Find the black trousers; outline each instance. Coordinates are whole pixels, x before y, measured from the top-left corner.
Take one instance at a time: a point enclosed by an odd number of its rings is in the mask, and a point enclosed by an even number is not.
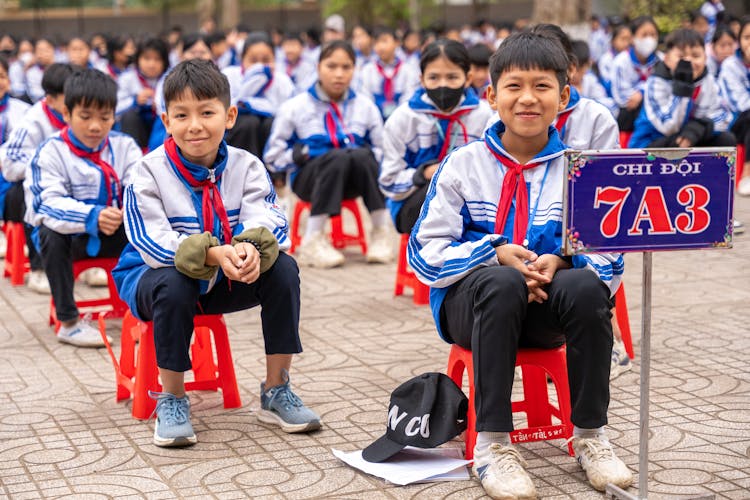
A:
[[[153,321],[153,326],[157,363],[160,368],[183,372],[191,368],[189,349],[193,328],[193,319],[196,314],[221,314],[245,310],[260,305],[262,325],[266,354],[294,354],[302,351],[299,335],[300,296],[299,271],[295,260],[284,253],[280,253],[274,265],[251,284],[234,281],[230,283],[224,276],[206,295],[200,295],[198,281],[179,272],[173,267],[150,269],[145,272],[138,283],[136,299],[139,317]]]
[[[292,189],[299,198],[311,204],[311,215],[340,215],[342,200],[361,196],[369,212],[385,208],[385,199],[378,186],[379,166],[369,148],[346,148],[344,149],[334,149],[309,161],[301,168],[293,182]]]
[[[710,140],[702,140],[695,144],[696,147],[733,147],[737,144],[737,140],[732,132],[723,132],[714,135]],[[663,137],[654,141],[648,145],[649,148],[666,147],[677,147],[676,139],[680,134],[675,134],[673,135]]]
[[[746,110],[739,115],[733,125],[731,130],[735,135],[738,142],[739,143],[744,145],[746,151],[750,151],[750,110]],[[750,161],[749,157],[746,161]]]
[[[69,321],[78,318],[79,314],[74,297],[73,261],[96,257],[118,257],[128,242],[123,225],[113,235],[107,236],[100,232],[98,236],[101,243],[99,253],[94,256],[88,255],[86,249],[90,236],[84,234],[74,235],[57,233],[43,225],[39,227],[39,238],[41,253],[46,256],[43,260],[45,272],[47,276],[55,306],[57,318],[61,321]]]
[[[131,136],[141,148],[148,147],[149,139],[153,128],[154,120],[161,119],[150,115],[146,115],[137,108],[133,108],[125,112],[120,118],[121,131]]]
[[[407,198],[398,213],[396,219],[396,228],[399,233],[404,234],[410,234],[418,218],[425,200],[429,183],[420,188]]]
[[[626,108],[620,108],[617,119],[618,127],[621,132],[632,132],[634,129],[634,124],[640,113],[642,107],[642,103],[636,109],[630,110]]]
[[[234,127],[226,131],[225,139],[229,145],[246,150],[258,157],[262,158],[264,148],[270,134],[273,121],[273,117],[264,117],[247,113],[245,114],[239,114],[235,123]]]
[[[474,367],[475,400],[477,431],[508,432],[513,430],[511,399],[516,354],[519,347],[553,348],[566,343],[573,423],[580,428],[597,428],[606,424],[609,399],[609,376],[611,352],[613,341],[612,335],[609,290],[592,271],[584,269],[560,269],[546,289],[549,297],[543,304],[527,303],[527,288],[522,273],[505,265],[478,268],[452,287],[445,299],[440,311],[442,332],[457,344],[472,351]]]
[[[23,181],[12,183],[6,194],[3,212],[4,221],[24,223],[24,215],[26,208],[24,196]],[[31,270],[36,271],[43,270],[43,264],[41,256],[33,243],[31,238],[33,227],[25,223],[24,228],[26,243]]]

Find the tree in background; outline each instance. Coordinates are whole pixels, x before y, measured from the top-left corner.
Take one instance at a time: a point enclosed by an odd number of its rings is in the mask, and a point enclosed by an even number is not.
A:
[[[631,19],[641,15],[651,15],[656,21],[657,25],[662,33],[668,33],[678,28],[682,25],[683,20],[687,18],[690,12],[698,10],[703,2],[703,0],[624,0],[623,5],[623,10]]]

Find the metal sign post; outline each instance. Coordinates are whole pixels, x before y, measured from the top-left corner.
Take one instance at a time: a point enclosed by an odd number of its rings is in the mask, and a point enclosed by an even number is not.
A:
[[[640,394],[639,469],[638,495],[634,495],[611,484],[606,487],[606,497],[627,500],[646,500],[648,492],[649,393],[653,251],[683,249],[732,248],[733,204],[736,152],[734,148],[695,148],[691,149],[653,150],[574,151],[566,152],[567,170],[563,205],[564,253],[573,256],[589,253],[643,252]],[[706,495],[694,499],[713,499],[715,495]]]

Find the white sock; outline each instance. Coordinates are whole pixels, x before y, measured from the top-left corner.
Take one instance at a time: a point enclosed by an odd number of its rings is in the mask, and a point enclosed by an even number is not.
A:
[[[326,223],[328,219],[328,215],[322,214],[323,215],[310,216],[307,222],[305,235],[303,239],[306,240],[311,236],[318,232],[322,232],[325,228]]]
[[[489,446],[493,443],[498,443],[504,446],[509,446],[511,443],[509,432],[478,432],[474,452],[474,458],[475,464],[478,463],[483,464],[489,462]]]
[[[603,426],[598,428],[592,429],[584,429],[574,426],[574,431],[573,433],[574,437],[587,438],[601,438],[606,441],[607,439],[604,430]]]
[[[374,211],[370,213],[371,223],[372,221],[373,228],[381,228],[386,227],[389,221],[390,217],[388,210],[384,209],[380,209]]]

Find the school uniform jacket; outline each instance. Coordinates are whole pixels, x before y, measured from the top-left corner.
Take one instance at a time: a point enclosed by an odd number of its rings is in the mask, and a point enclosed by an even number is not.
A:
[[[512,205],[503,234],[496,234],[494,228],[500,194],[506,169],[490,152],[489,147],[499,154],[513,159],[503,148],[500,136],[506,128],[502,122],[498,122],[485,132],[485,141],[476,141],[455,150],[443,162],[432,180],[419,218],[411,235],[408,246],[408,261],[419,279],[431,287],[430,302],[436,324],[440,330],[439,314],[441,305],[450,287],[479,267],[499,265],[495,250],[498,240],[512,241],[515,213]],[[528,248],[540,255],[548,253],[561,255],[562,239],[562,196],[566,173],[563,153],[566,148],[554,127],[550,127],[548,144],[533,160],[541,163],[538,167],[524,171],[524,176],[528,187],[529,213]],[[573,256],[572,267],[594,271],[613,294],[619,285],[624,268],[621,254],[589,254]]]
[[[603,54],[597,62],[596,65],[598,72],[598,79],[606,91],[608,96],[611,97],[611,88],[614,71],[614,60],[617,55],[612,48]]]
[[[265,148],[264,159],[269,169],[274,172],[291,172],[294,177],[297,166],[292,159],[294,143],[300,142],[308,146],[311,159],[322,155],[335,148],[334,141],[341,147],[366,147],[371,149],[376,160],[380,162],[382,155],[383,122],[378,109],[370,99],[349,89],[338,106],[342,114],[343,122],[331,112],[330,99],[317,84],[308,89],[306,93],[297,95],[282,105],[274,120],[270,136]]]
[[[10,137],[13,130],[22,122],[25,115],[30,107],[30,105],[20,100],[13,98],[7,93],[0,101],[0,107],[5,106],[4,111],[0,111],[0,220],[2,217],[4,209],[5,196],[12,183],[4,178],[3,171],[3,160],[5,149],[4,145]]]
[[[695,89],[693,97],[678,97],[673,94],[672,85],[673,81],[671,71],[661,62],[652,76],[648,79],[644,96],[644,105],[635,123],[634,131],[629,143],[630,147],[645,147],[656,139],[679,133],[690,119],[703,119],[712,121],[714,133],[727,131],[733,119],[732,115],[723,104],[718,85],[713,76],[705,70],[702,76],[694,83]]]
[[[95,238],[98,234],[98,215],[107,205],[107,189],[105,176],[100,167],[91,161],[75,155],[57,132],[42,143],[27,169],[24,185],[26,204],[25,222],[36,227],[42,225],[62,234],[79,234],[86,233]],[[113,194],[110,206],[121,207],[122,190],[131,183],[135,165],[142,155],[141,150],[129,135],[112,131],[108,138],[108,143],[101,152],[101,158],[112,166],[120,181],[119,189],[113,184],[110,190]],[[81,143],[69,131],[72,142],[82,149],[90,150]]]
[[[606,90],[597,76],[593,72],[589,71],[583,75],[581,92],[582,96],[593,100],[601,104],[607,108],[614,117],[617,117],[619,113],[619,108],[612,98],[608,95]]]
[[[721,66],[719,74],[719,81],[722,94],[726,100],[730,110],[736,117],[743,112],[750,109],[750,69],[744,64],[741,53],[737,53],[725,59]]]
[[[136,295],[138,281],[148,268],[174,267],[175,251],[189,235],[202,233],[204,229],[201,207],[202,191],[193,189],[168,158],[162,145],[137,163],[132,183],[125,191],[124,223],[129,242],[122,254],[113,275],[121,297],[129,306],[131,311],[137,314]],[[276,195],[269,177],[262,162],[252,154],[222,143],[214,169],[222,199],[233,234],[237,235],[247,229],[266,227],[276,236],[281,250],[289,249],[288,227],[284,212],[276,205]],[[209,169],[189,162],[183,159],[184,166],[201,182],[210,176]],[[210,281],[200,281],[201,294],[208,292],[221,275],[219,271]],[[223,242],[220,220],[214,218],[214,234]]]
[[[617,123],[609,110],[601,104],[591,99],[581,96],[575,88],[571,87],[571,95],[570,100],[565,110],[558,114],[553,124],[558,131],[563,142],[568,148],[581,150],[588,149],[615,149],[619,147],[619,131]],[[563,117],[569,113],[567,120]]]
[[[416,169],[423,165],[438,162],[449,120],[436,118],[435,113],[442,115],[429,98],[425,90],[420,88],[408,102],[398,107],[385,123],[383,138],[383,157],[379,179],[380,189],[387,198],[386,202],[391,214],[395,218],[402,206],[405,199],[412,195],[419,187],[414,185],[413,178]],[[452,124],[449,140],[449,150],[482,137],[486,122],[493,113],[486,101],[480,100],[472,89],[468,89],[457,106],[449,114],[456,114],[469,109],[469,113],[459,118],[460,122]],[[465,142],[461,122],[465,128],[467,137]]]
[[[20,98],[26,94],[26,88],[25,65],[20,59],[10,63],[8,74],[10,81],[10,93],[14,96]]]
[[[241,66],[231,66],[221,71],[227,78],[230,85],[231,103],[238,106],[240,113],[249,113],[265,117],[273,117],[280,106],[293,96],[295,91],[293,82],[286,74],[272,71],[270,67],[256,64],[244,70]]]
[[[147,79],[134,68],[130,68],[121,73],[117,82],[118,86],[116,116],[120,116],[124,113],[134,108],[146,111],[151,110],[156,113],[155,109],[154,98],[149,99],[144,105],[138,104],[136,99],[138,94],[147,87],[155,90],[159,79]]]
[[[38,64],[35,64],[28,68],[25,73],[26,94],[33,102],[37,102],[45,96],[45,93],[42,87],[42,79],[45,68]]]
[[[276,59],[276,71],[286,74],[291,80],[294,85],[295,91],[295,95],[304,92],[317,81],[317,66],[312,62],[301,56],[297,63],[293,65],[283,57]]]
[[[42,102],[37,102],[26,111],[22,120],[14,128],[8,139],[0,148],[0,163],[2,167],[2,177],[9,182],[16,182],[24,180],[27,168],[35,154],[39,145],[57,131],[44,111]],[[63,120],[62,115],[58,115],[59,121]]]
[[[636,56],[635,51],[632,47],[630,49],[622,52],[616,56],[613,62],[613,69],[611,90],[613,98],[618,106],[623,108],[632,94],[636,91],[643,92],[645,88],[646,81],[652,72],[655,65],[661,60],[656,53],[651,54],[646,63],[642,65]]]
[[[412,66],[397,59],[392,65],[386,65],[378,60],[373,61],[364,65],[359,73],[359,89],[371,97],[381,112],[385,119],[394,111],[395,107],[409,101],[413,94],[420,86],[419,75]],[[387,109],[385,90],[385,77],[382,73],[391,76],[392,80],[393,102],[394,109]]]

